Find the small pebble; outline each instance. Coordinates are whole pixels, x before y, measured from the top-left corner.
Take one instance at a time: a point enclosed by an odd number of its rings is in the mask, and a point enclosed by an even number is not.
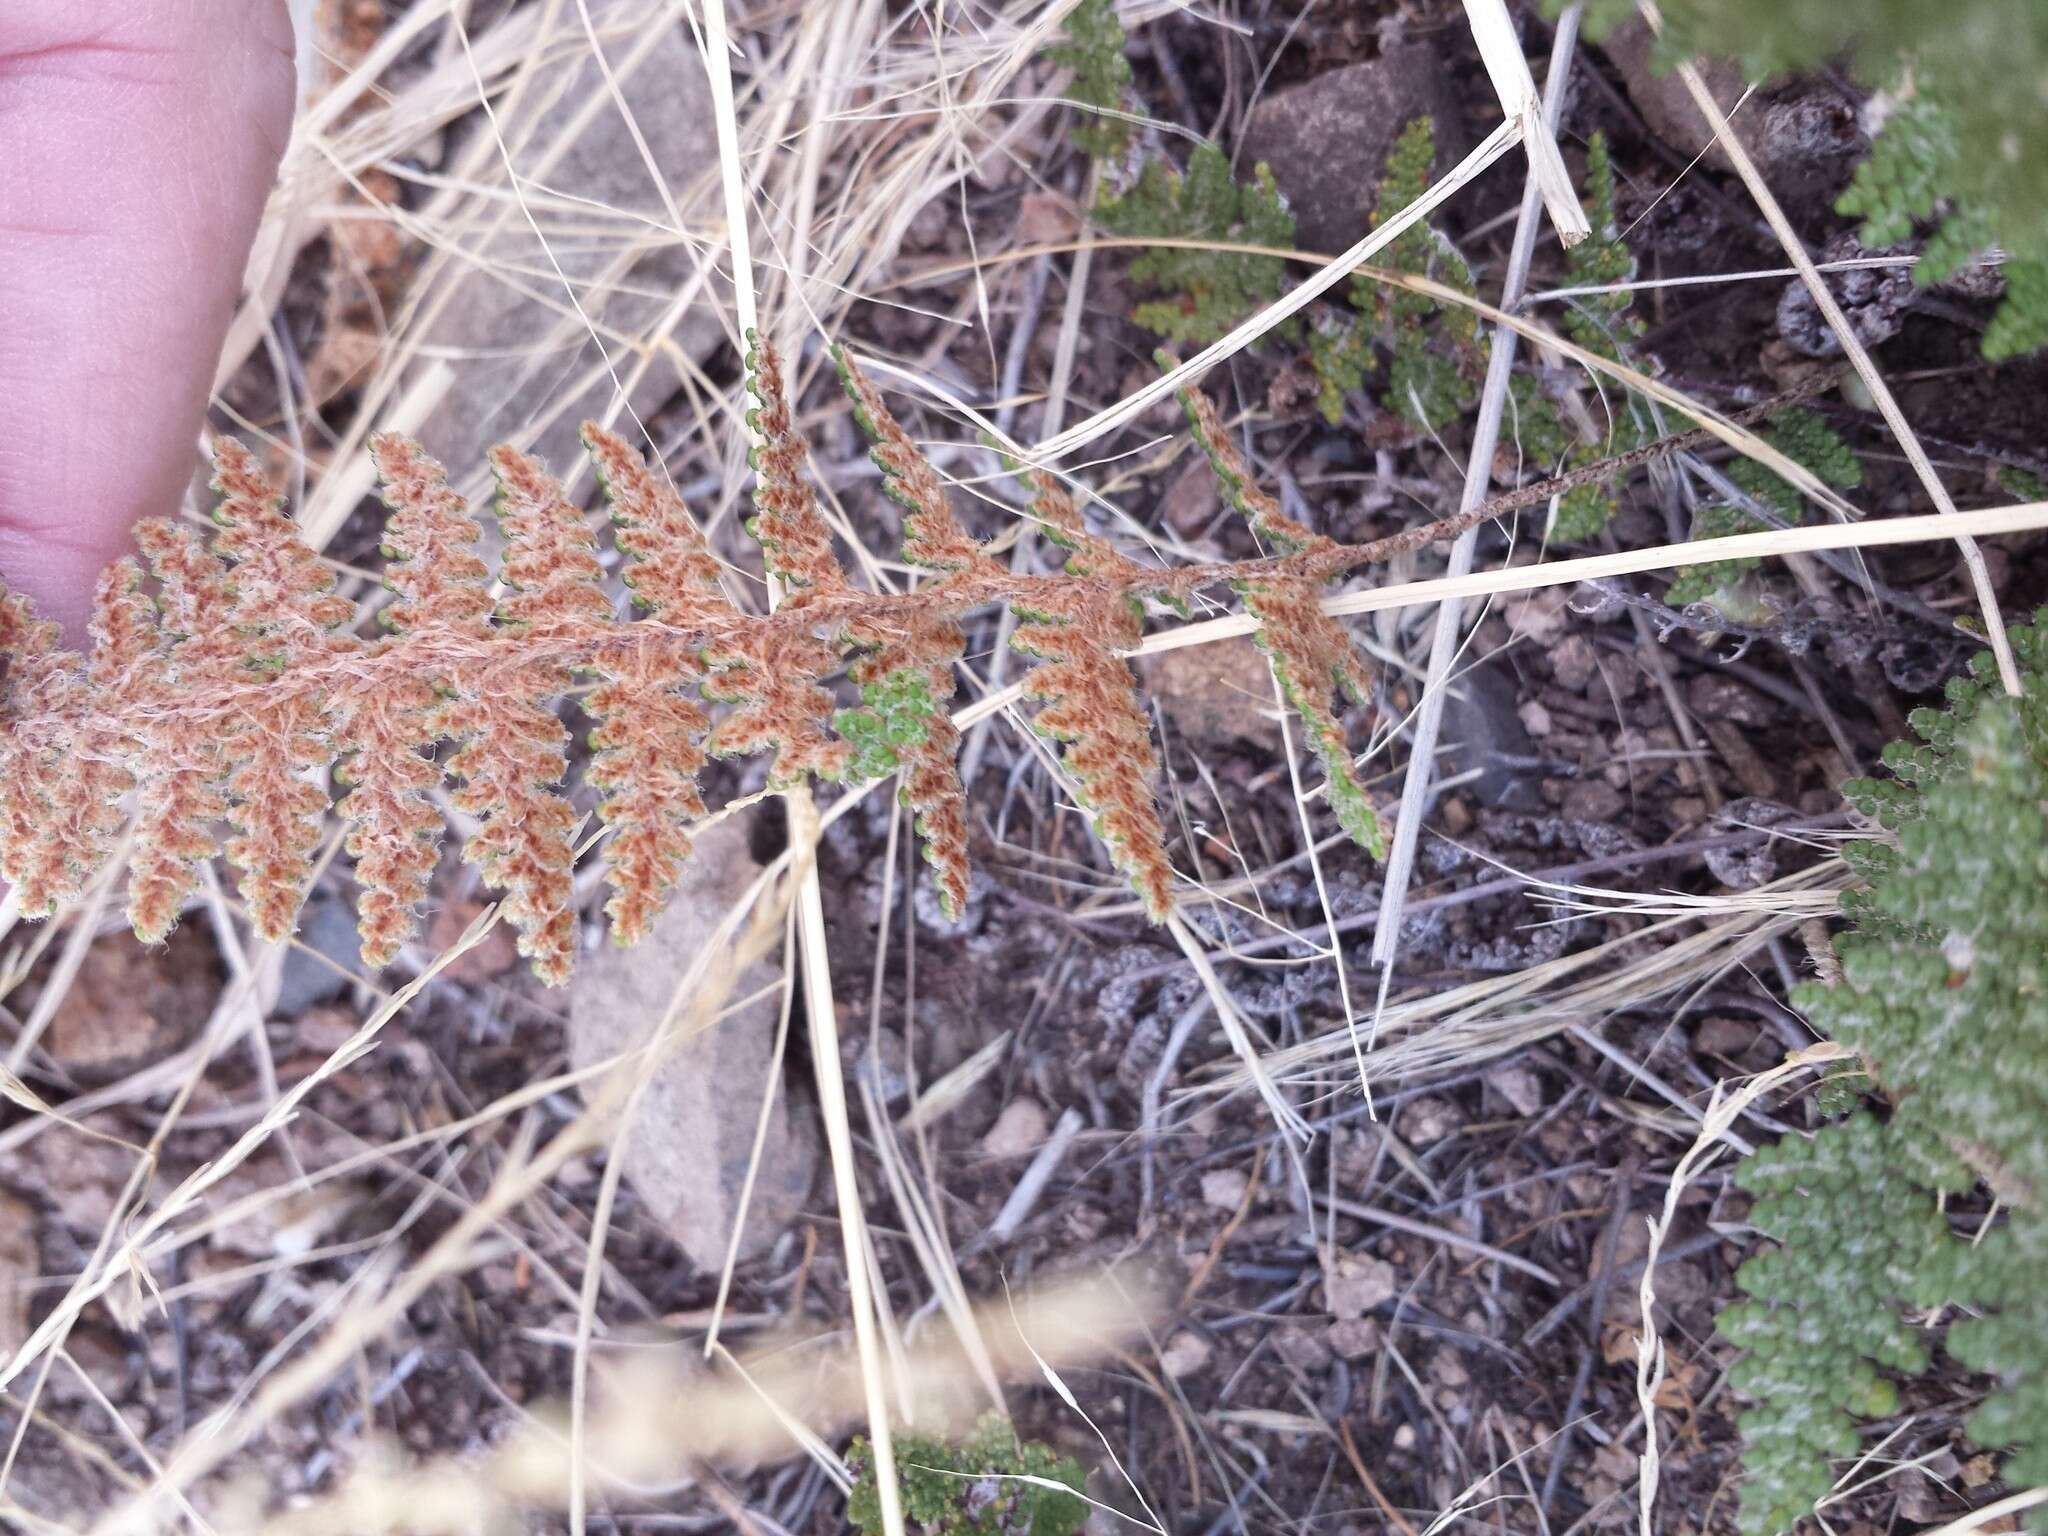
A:
[[[1233,1168],[1217,1168],[1205,1172],[1201,1179],[1202,1197],[1205,1203],[1220,1210],[1235,1212],[1242,1205],[1250,1181],[1244,1170]]]

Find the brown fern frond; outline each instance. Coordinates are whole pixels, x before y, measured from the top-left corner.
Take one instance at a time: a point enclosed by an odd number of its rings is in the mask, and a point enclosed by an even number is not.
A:
[[[162,705],[232,681],[221,663],[233,634],[226,568],[191,527],[154,518],[137,526],[136,540],[158,585],[158,641],[146,668],[157,706],[140,715],[134,776],[139,787],[128,886],[128,918],[137,935],[149,944],[164,940],[197,879],[197,866],[214,852],[213,824],[227,817],[228,806],[223,785],[227,766],[216,730],[195,728]]]
[[[462,743],[448,763],[448,773],[465,781],[452,797],[454,805],[480,822],[462,850],[489,883],[505,890],[504,911],[519,933],[518,946],[542,981],[557,985],[568,976],[575,949],[572,871],[577,818],[567,799],[553,788],[566,777],[569,736],[550,704],[573,685],[570,669],[550,656],[552,642],[610,627],[611,609],[596,584],[600,571],[589,527],[536,459],[502,446],[489,455],[498,490],[498,513],[507,538],[502,572],[513,591],[497,605],[501,629],[526,638],[533,647],[513,646],[505,661],[461,680],[459,694],[442,712],[447,733]]]
[[[832,547],[830,529],[804,474],[805,444],[795,430],[778,353],[772,344],[752,331],[748,332],[747,386],[758,402],[746,417],[759,439],[749,458],[757,477],[754,499],[757,513],[745,523],[748,531],[762,546],[768,571],[793,587],[822,594],[844,590],[849,583]]]
[[[443,819],[430,797],[442,773],[429,754],[445,733],[440,678],[394,668],[374,683],[344,685],[337,703],[348,753],[337,766],[337,780],[349,789],[337,807],[347,828],[343,846],[355,863],[361,957],[372,969],[389,965],[418,928],[418,912],[437,862]],[[491,603],[485,584],[488,569],[474,551],[480,531],[440,465],[402,435],[379,433],[369,441],[388,514],[382,545],[388,562],[383,580],[395,598],[379,614],[389,634],[368,649],[365,659],[379,659],[411,634],[486,637]]]
[[[683,690],[696,687],[705,671],[695,655],[677,647],[625,638],[600,650],[592,666],[603,680],[582,702],[597,724],[589,739],[595,754],[585,780],[604,794],[598,815],[610,827],[608,880],[613,892],[606,906],[615,943],[633,944],[646,934],[691,850],[687,826],[707,813],[696,779],[708,759],[703,743],[710,726],[709,715]],[[628,558],[624,581],[637,602],[661,620],[683,624],[713,612],[732,612],[718,589],[720,568],[675,490],[620,438],[587,421],[581,430],[617,526],[617,542]]]
[[[759,438],[749,457],[756,472],[755,513],[745,528],[761,544],[766,569],[793,589],[782,607],[787,623],[768,629],[738,627],[705,648],[704,659],[714,670],[704,687],[705,696],[737,706],[712,731],[707,742],[713,755],[736,756],[774,749],[768,780],[771,788],[788,788],[811,776],[839,779],[854,762],[853,748],[830,733],[835,700],[820,683],[840,662],[840,651],[807,622],[817,602],[847,596],[851,589],[832,549],[829,529],[804,473],[805,444],[795,431],[778,355],[771,343],[749,331],[746,385],[758,402],[746,418]]]
[[[738,631],[706,647],[704,656],[713,669],[702,687],[706,697],[736,706],[711,732],[707,744],[713,756],[741,756],[772,749],[775,754],[768,773],[769,788],[784,790],[812,776],[835,780],[845,776],[853,761],[853,747],[828,731],[836,701],[818,682],[839,663],[839,652],[809,631],[777,626]]]
[[[370,438],[370,450],[382,484],[381,496],[389,510],[381,546],[389,562],[383,579],[396,598],[383,614],[385,625],[393,630],[485,635],[493,605],[486,586],[490,572],[475,550],[481,533],[464,500],[448,482],[444,468],[410,439],[395,433],[379,433]]]
[[[62,831],[55,824],[61,816],[69,769],[64,750],[24,740],[10,730],[0,753],[0,873],[13,886],[19,910],[28,917],[53,913],[70,885]],[[39,618],[27,597],[9,592],[0,595],[0,652],[8,659],[4,675],[0,675],[0,710],[9,720],[67,706],[75,694],[77,657],[63,649],[60,626]]]
[[[1163,921],[1172,907],[1172,871],[1154,795],[1159,769],[1149,721],[1123,653],[1142,638],[1143,610],[1136,590],[1121,583],[1146,581],[1143,569],[1086,528],[1064,489],[1050,473],[1036,469],[1029,475],[1036,492],[1032,510],[1051,538],[1069,550],[1068,572],[1115,583],[1105,588],[1092,582],[1054,588],[1013,604],[1022,619],[1011,639],[1015,648],[1040,659],[1021,684],[1027,696],[1051,701],[1032,719],[1033,728],[1065,744],[1062,761],[1078,782],[1082,800],[1115,864],[1133,882],[1154,921]]]
[[[373,443],[389,506],[386,635],[370,645],[334,627],[351,613],[246,449],[224,442],[218,454],[219,534],[211,545],[177,523],[145,523],[136,534],[157,593],[153,610],[130,563],[101,585],[89,659],[73,655],[20,598],[0,594],[0,872],[15,881],[23,912],[45,912],[92,875],[132,780],[137,833],[128,904],[139,933],[159,939],[174,921],[224,818],[254,927],[269,938],[289,930],[328,804],[319,775],[345,744],[347,846],[361,882],[366,957],[388,961],[410,931],[436,860],[435,745],[453,739],[454,803],[478,825],[464,852],[497,887],[540,976],[560,981],[576,947],[571,878],[575,816],[561,792],[568,736],[554,710],[576,673],[594,674],[595,761],[588,775],[611,831],[611,918],[623,939],[645,931],[687,851],[704,754],[771,751],[770,783],[898,771],[949,906],[966,896],[966,818],[948,709],[967,610],[1007,602],[1022,619],[1015,643],[1040,659],[1026,681],[1114,860],[1161,917],[1173,901],[1149,721],[1121,655],[1140,641],[1148,597],[1181,604],[1203,588],[1235,584],[1262,625],[1278,671],[1330,772],[1330,799],[1354,835],[1369,836],[1371,809],[1355,782],[1335,716],[1336,692],[1366,695],[1371,676],[1317,602],[1321,582],[1455,534],[1498,511],[1492,503],[1367,544],[1346,547],[1308,533],[1255,488],[1209,409],[1189,406],[1233,500],[1279,554],[1172,570],[1139,564],[1095,534],[1051,475],[1034,472],[1036,520],[1070,552],[1064,573],[1014,572],[989,557],[954,522],[943,482],[855,369],[848,380],[890,488],[905,506],[908,553],[939,573],[904,593],[866,593],[845,578],[803,468],[778,367],[763,348],[754,379],[764,437],[757,498],[769,569],[792,588],[776,612],[743,614],[719,592],[719,565],[673,491],[615,437],[591,427],[585,436],[612,502],[628,583],[648,617],[621,624],[603,597],[592,531],[534,460],[494,454],[509,542],[503,606],[492,604],[473,519],[438,465],[402,438]],[[829,681],[851,648],[862,705],[835,713]],[[692,688],[734,705],[714,729]]]
[[[57,894],[66,899],[76,896],[98,874],[127,821],[119,803],[135,784],[131,734],[117,726],[84,732],[76,756],[67,767],[65,792],[48,808],[50,837],[61,850],[65,873]],[[157,639],[156,608],[142,591],[142,569],[132,557],[121,557],[99,577],[88,632],[92,644],[82,680],[84,687],[108,698],[132,697],[148,688],[144,673]]]
[[[580,432],[609,505],[619,547],[629,559],[623,579],[634,601],[665,622],[683,624],[708,613],[733,611],[719,591],[721,567],[671,484],[651,472],[645,462],[624,440],[593,422],[584,422]]]
[[[1001,568],[954,518],[943,480],[926,455],[919,450],[845,347],[834,347],[833,354],[845,390],[853,402],[858,423],[871,442],[871,458],[883,475],[884,490],[905,512],[902,554],[908,562],[941,572],[993,573]]]
[[[221,750],[228,764],[229,818],[239,831],[223,849],[241,872],[240,891],[254,930],[264,940],[279,941],[291,932],[305,892],[329,799],[322,781],[336,753],[328,695],[325,689],[280,687],[243,700],[226,723]],[[343,652],[361,649],[355,638],[331,632],[353,614],[353,605],[333,591],[333,578],[283,510],[285,500],[243,445],[230,437],[216,440],[214,488],[222,498],[215,509],[214,553],[229,560],[226,579],[233,631],[242,637],[244,677],[286,677],[299,667],[316,667]]]
[[[966,793],[956,766],[960,736],[948,715],[956,689],[953,669],[964,653],[965,635],[954,615],[926,610],[903,621],[885,614],[849,621],[845,637],[865,651],[850,671],[862,688],[865,708],[841,721],[841,731],[855,738],[859,778],[897,770],[900,801],[912,810],[944,912],[953,917],[964,911],[970,880]],[[903,558],[942,573],[929,590],[944,590],[971,577],[1000,577],[1003,568],[954,519],[943,481],[844,348],[834,348],[835,361],[888,493],[904,510]]]
[[[1234,583],[1250,613],[1260,622],[1255,638],[1267,654],[1283,696],[1300,717],[1326,776],[1326,798],[1347,834],[1376,858],[1385,857],[1384,835],[1367,791],[1357,778],[1345,732],[1335,713],[1340,690],[1362,708],[1371,708],[1373,679],[1347,633],[1320,605],[1317,582],[1302,574],[1284,574]],[[1276,500],[1257,486],[1208,397],[1196,388],[1179,391],[1194,436],[1212,465],[1225,499],[1245,517],[1255,534],[1288,555],[1325,556],[1338,548],[1334,541],[1314,533],[1284,513]]]

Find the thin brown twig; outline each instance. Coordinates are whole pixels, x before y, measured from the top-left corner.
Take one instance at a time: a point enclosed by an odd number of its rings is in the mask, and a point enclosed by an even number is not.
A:
[[[1348,1419],[1339,1422],[1339,1436],[1341,1448],[1362,1485],[1388,1519],[1405,1536],[1417,1536],[1414,1526],[1388,1499],[1369,1472],[1355,1443]]]

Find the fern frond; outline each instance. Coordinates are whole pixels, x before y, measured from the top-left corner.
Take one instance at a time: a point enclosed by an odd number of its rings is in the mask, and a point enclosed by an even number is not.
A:
[[[591,667],[603,680],[582,702],[598,725],[589,738],[595,754],[585,780],[605,795],[597,814],[611,829],[607,878],[613,892],[606,906],[615,943],[634,944],[648,931],[691,849],[687,826],[707,814],[696,776],[709,759],[703,744],[711,724],[707,713],[683,690],[697,686],[705,671],[694,655],[679,647],[623,638],[602,648]],[[619,546],[627,558],[625,582],[634,599],[658,620],[683,624],[712,612],[733,612],[718,590],[720,568],[677,494],[622,439],[591,422],[581,429],[611,510]]]
[[[900,799],[912,810],[943,908],[950,917],[963,912],[970,886],[966,793],[956,766],[960,737],[947,712],[956,690],[953,669],[964,653],[965,635],[956,617],[926,612],[905,623],[857,620],[847,626],[847,638],[868,651],[852,668],[866,708],[841,718],[841,732],[855,739],[858,777],[896,769],[900,772]],[[905,509],[903,558],[941,573],[935,588],[971,577],[1001,576],[1002,568],[956,521],[938,471],[912,441],[849,354],[839,347],[833,354],[888,494]]]
[[[746,386],[758,401],[746,418],[760,439],[749,457],[757,477],[754,495],[756,514],[746,522],[747,531],[761,544],[768,571],[794,588],[825,594],[846,588],[846,576],[832,548],[830,531],[804,473],[805,445],[795,430],[778,352],[770,342],[750,331]]]
[[[1055,541],[1070,550],[1069,573],[1110,579],[1104,588],[1091,583],[1050,587],[1012,603],[1021,621],[1012,636],[1012,646],[1040,661],[1022,680],[1025,696],[1047,701],[1031,722],[1035,730],[1064,744],[1062,758],[1114,863],[1131,881],[1155,921],[1163,921],[1172,908],[1172,872],[1154,794],[1160,768],[1151,737],[1151,725],[1123,656],[1142,638],[1143,608],[1137,595],[1121,583],[1142,569],[1086,528],[1066,491],[1049,472],[1032,470],[1033,513]]]
[[[537,459],[501,446],[489,456],[498,491],[498,513],[507,541],[502,571],[512,591],[497,604],[500,627],[535,641],[532,650],[467,684],[445,712],[450,735],[461,740],[447,771],[466,782],[452,796],[456,807],[480,821],[462,851],[492,885],[505,889],[504,911],[518,931],[518,946],[540,978],[554,985],[567,978],[576,948],[571,875],[577,818],[567,799],[553,788],[566,777],[569,734],[550,706],[574,681],[547,644],[572,627],[610,620],[610,609],[596,585],[599,571],[590,530]]]
[[[1237,183],[1222,149],[1204,142],[1191,152],[1184,175],[1158,159],[1148,160],[1129,189],[1099,201],[1094,215],[1104,228],[1123,235],[1291,249],[1295,238],[1295,222],[1267,165],[1255,165],[1250,184]],[[1285,263],[1277,256],[1164,244],[1144,252],[1131,263],[1130,276],[1164,295],[1137,306],[1132,318],[1173,342],[1202,344],[1217,340],[1245,317],[1278,296],[1286,283]]]
[[[715,671],[704,687],[705,696],[737,706],[712,732],[708,742],[713,755],[734,756],[774,749],[768,781],[771,788],[786,788],[810,777],[841,778],[854,763],[854,748],[830,733],[835,701],[820,682],[839,665],[840,651],[809,628],[779,628],[736,632],[706,649],[705,658]],[[756,470],[755,515],[745,526],[761,545],[767,570],[793,589],[783,608],[800,622],[807,603],[848,592],[845,574],[832,550],[829,529],[803,471],[805,448],[794,428],[778,355],[771,343],[750,332],[747,386],[758,402],[747,418],[760,438],[749,460]]]
[[[116,728],[91,730],[67,772],[72,782],[62,817],[53,821],[54,835],[63,848],[68,874],[62,894],[67,898],[78,894],[99,873],[128,819],[118,804],[134,786],[130,733]],[[156,609],[142,590],[143,572],[134,558],[123,556],[107,568],[98,579],[88,631],[92,644],[83,680],[87,689],[116,698],[141,685],[156,639]]]
[[[171,716],[144,714],[139,730],[135,777],[139,785],[134,848],[129,877],[127,914],[133,929],[145,942],[158,943],[169,933],[196,879],[197,865],[214,852],[213,824],[228,815],[224,781],[227,766],[218,733],[187,728]],[[225,566],[190,527],[164,520],[149,520],[137,526],[136,540],[158,585],[160,644],[152,669],[156,693],[163,698],[196,692],[213,684],[219,674],[218,657],[232,628]]]
[[[136,532],[155,602],[134,562],[116,565],[99,588],[90,658],[74,654],[18,594],[0,596],[0,860],[24,913],[45,913],[90,879],[132,798],[135,830],[128,899],[132,924],[149,941],[169,932],[224,819],[252,927],[269,939],[285,934],[303,897],[329,801],[320,777],[340,751],[346,848],[356,864],[365,958],[381,966],[406,942],[437,860],[440,775],[460,781],[451,801],[476,824],[463,854],[496,886],[539,976],[564,978],[576,947],[571,876],[575,816],[562,792],[568,736],[556,710],[577,674],[593,675],[594,761],[587,775],[611,834],[609,913],[622,941],[644,933],[688,852],[689,825],[705,813],[695,777],[710,753],[773,752],[769,784],[899,771],[945,901],[957,910],[967,892],[966,817],[948,705],[967,611],[1007,603],[1023,621],[1014,643],[1040,660],[1025,682],[1112,857],[1158,917],[1172,907],[1172,873],[1153,789],[1160,768],[1125,653],[1140,641],[1147,598],[1181,607],[1201,589],[1231,583],[1256,596],[1282,666],[1316,683],[1296,704],[1312,720],[1329,716],[1333,686],[1365,691],[1366,674],[1315,607],[1322,582],[1457,533],[1496,511],[1491,504],[1356,547],[1317,538],[1283,517],[1226,452],[1221,463],[1239,504],[1280,553],[1232,563],[1166,569],[1138,563],[1088,527],[1056,479],[1037,471],[1032,516],[1069,553],[1064,573],[1010,571],[954,521],[944,483],[854,368],[848,378],[892,493],[905,504],[909,553],[938,574],[905,593],[861,592],[838,569],[826,522],[807,484],[774,355],[761,349],[753,382],[765,439],[758,502],[770,569],[791,582],[790,599],[768,614],[741,613],[719,590],[720,567],[673,490],[611,433],[584,431],[615,517],[628,587],[648,617],[622,624],[603,595],[594,534],[537,461],[505,449],[492,454],[508,542],[503,603],[493,603],[474,519],[439,465],[402,437],[372,442],[388,513],[385,635],[368,643],[337,626],[352,613],[245,448],[218,448],[219,534],[210,542],[177,522],[145,522]],[[851,650],[863,706],[836,713],[828,683]],[[1336,800],[1342,739],[1324,731]],[[693,692],[734,705],[715,726]],[[456,744],[444,768],[432,756],[442,740]]]
[[[350,748],[336,774],[349,791],[338,807],[348,829],[343,846],[356,863],[359,932],[363,958],[373,968],[389,964],[417,928],[417,912],[438,859],[443,818],[428,796],[441,781],[441,770],[428,755],[445,733],[442,680],[405,669],[378,686],[347,689],[341,704],[343,736]],[[369,442],[389,514],[384,535],[385,583],[395,596],[379,617],[391,634],[371,647],[372,656],[391,650],[404,635],[425,632],[484,639],[492,606],[485,582],[489,571],[474,551],[480,531],[440,466],[409,440],[395,434],[377,434]]]
[[[0,759],[0,792],[7,810],[0,820],[0,874],[14,886],[18,905],[24,915],[39,916],[51,913],[74,884],[60,823],[66,816],[68,766],[63,752],[10,738]],[[76,690],[72,656],[62,650],[60,627],[37,616],[27,597],[9,592],[0,596],[0,640],[9,664],[0,685],[8,716],[64,707]]]
[[[287,688],[250,693],[231,716],[220,749],[228,764],[229,818],[238,831],[223,847],[241,873],[240,892],[258,937],[276,942],[290,933],[308,881],[329,797],[319,781],[336,755],[326,697],[317,690]],[[333,579],[283,511],[283,497],[240,442],[224,437],[216,442],[214,488],[221,498],[215,509],[214,553],[230,562],[225,576],[233,631],[242,637],[243,652],[234,670],[250,682],[319,663],[359,642],[329,632],[353,613],[352,605],[332,591]]]
[[[1315,583],[1303,576],[1285,576],[1235,583],[1249,612],[1260,621],[1256,639],[1267,655],[1285,699],[1302,720],[1326,778],[1326,797],[1347,834],[1377,859],[1386,856],[1384,836],[1369,796],[1357,778],[1345,733],[1334,712],[1340,690],[1364,709],[1372,705],[1373,678],[1343,628],[1322,609]],[[1206,393],[1185,387],[1178,392],[1195,437],[1214,469],[1226,502],[1244,516],[1255,534],[1288,555],[1322,553],[1336,548],[1334,541],[1312,532],[1283,511],[1276,500],[1257,486]]]
[[[1132,130],[1127,120],[1108,114],[1123,110],[1133,70],[1124,54],[1127,39],[1112,0],[1082,0],[1066,15],[1066,42],[1047,49],[1048,58],[1074,72],[1066,92],[1067,100],[1094,111],[1078,114],[1070,130],[1071,140],[1085,153],[1104,160],[1122,154],[1129,144]]]

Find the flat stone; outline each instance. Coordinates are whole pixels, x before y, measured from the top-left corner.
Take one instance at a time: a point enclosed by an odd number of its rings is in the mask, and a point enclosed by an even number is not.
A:
[[[163,946],[153,949],[140,945],[125,931],[94,939],[39,1042],[42,1049],[79,1083],[105,1083],[172,1053],[193,1039],[218,1003],[224,976],[214,943],[203,920],[196,917],[173,931]]]
[[[1273,680],[1265,653],[1249,637],[1234,637],[1208,644],[1183,647],[1138,659],[1136,666],[1141,686],[1163,709],[1171,729],[1178,730],[1197,746],[1215,751],[1242,740],[1278,750],[1281,742]]]
[[[1379,1348],[1381,1333],[1377,1320],[1369,1318],[1341,1319],[1331,1324],[1327,1334],[1327,1340],[1332,1350],[1344,1360],[1354,1362],[1371,1354]]]
[[[1479,776],[1464,789],[1481,807],[1529,812],[1541,808],[1540,791],[1527,762],[1534,754],[1531,729],[1521,715],[1520,689],[1507,662],[1495,660],[1460,669],[1447,686],[1442,726],[1444,761],[1440,772],[1447,778],[1476,770]]]
[[[698,1269],[714,1273],[725,1260],[752,1151],[763,1092],[775,1093],[760,1164],[741,1228],[738,1256],[742,1262],[770,1247],[807,1201],[819,1159],[817,1125],[807,1106],[793,1104],[787,1084],[770,1082],[773,1039],[778,1017],[777,967],[756,962],[737,978],[727,999],[755,998],[744,1006],[724,1008],[712,1023],[693,1025],[686,1012],[683,1033],[654,1064],[632,1059],[621,1069],[646,1082],[631,1128],[611,1143],[611,1156],[624,1156],[624,1179]],[[706,828],[685,865],[674,895],[645,940],[630,949],[611,948],[581,964],[570,996],[567,1044],[572,1065],[586,1068],[644,1045],[692,981],[692,966],[759,869],[750,850],[750,820],[740,815]],[[601,1075],[584,1086],[586,1101],[603,1091]]]
[[[1426,42],[1390,46],[1377,58],[1333,70],[1265,98],[1253,107],[1241,136],[1236,162],[1242,176],[1263,160],[1269,166],[1296,219],[1298,243],[1307,250],[1335,256],[1361,239],[1368,229],[1388,151],[1409,121],[1427,114],[1434,122],[1438,173],[1456,161],[1463,139],[1461,115],[1438,52]]]
[[[1704,85],[1768,185],[1779,198],[1795,208],[1826,208],[1845,184],[1869,144],[1858,121],[1858,101],[1821,78],[1790,78],[1750,90],[1738,63],[1727,59],[1695,60]],[[1627,95],[1647,125],[1671,150],[1688,157],[1705,150],[1701,163],[1718,172],[1733,172],[1733,163],[1693,101],[1684,81],[1674,71],[1655,68],[1656,42],[1639,15],[1610,31],[1601,47],[1621,75]]]
[[[1660,71],[1652,66],[1657,41],[1642,18],[1634,15],[1610,31],[1600,46],[1622,77],[1625,92],[1651,131],[1671,149],[1689,157],[1704,150],[1703,163],[1721,172],[1733,171],[1732,163],[1675,70]],[[1734,110],[1743,95],[1746,83],[1739,65],[1723,58],[1694,61],[1711,97],[1724,115]],[[1760,123],[1750,102],[1729,121],[1745,148],[1754,154],[1758,148]]]
[[[1225,1167],[1208,1170],[1202,1176],[1200,1186],[1204,1203],[1219,1210],[1234,1212],[1243,1204],[1249,1185],[1249,1178],[1242,1168]]]
[[[297,944],[288,949],[282,961],[278,996],[272,1010],[278,1018],[294,1018],[314,1007],[341,997],[361,970],[360,941],[356,916],[348,902],[328,892],[319,892],[308,901],[298,917]]]
[[[1197,1374],[1208,1366],[1213,1354],[1212,1346],[1200,1335],[1188,1330],[1181,1330],[1170,1337],[1161,1352],[1161,1363],[1167,1375],[1176,1379]]]
[[[1366,1312],[1393,1298],[1398,1293],[1398,1275],[1391,1263],[1348,1250],[1324,1254],[1324,1293],[1329,1312],[1338,1320],[1362,1318]]]
[[[1007,1104],[981,1142],[981,1151],[991,1158],[1008,1159],[1032,1154],[1043,1144],[1049,1132],[1051,1122],[1048,1110],[1035,1099],[1021,1098]]]

